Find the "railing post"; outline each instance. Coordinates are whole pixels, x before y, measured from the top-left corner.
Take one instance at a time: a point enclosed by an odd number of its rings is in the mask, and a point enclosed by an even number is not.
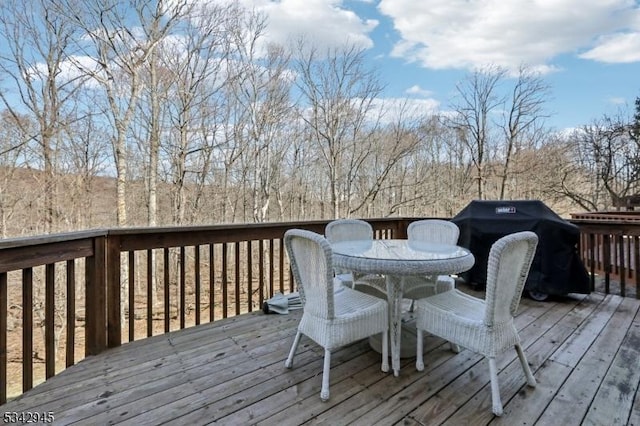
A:
[[[7,352],[8,302],[8,281],[6,272],[0,272],[0,405],[6,403],[7,399],[7,389],[8,385],[7,378]]]
[[[409,222],[408,220],[404,219],[400,219],[395,222],[396,226],[394,238],[402,239],[406,239],[407,237],[407,229]]]
[[[107,347],[116,347],[121,345],[121,269],[120,246],[120,237],[111,235],[107,238],[106,245],[106,307],[107,329]]]
[[[640,300],[640,242],[638,236],[633,236],[633,276],[635,283],[635,297]]]
[[[610,293],[610,285],[611,263],[611,242],[609,233],[605,233],[603,236],[603,264],[605,276],[605,293],[608,294]]]
[[[594,232],[589,232],[588,237],[589,235],[589,255],[590,277],[590,291],[595,291],[595,276],[596,254],[596,237]]]
[[[55,375],[55,290],[55,264],[53,263],[45,265],[45,351],[45,376],[47,380]]]
[[[626,277],[627,269],[625,263],[625,256],[624,237],[621,233],[614,238],[618,247],[618,265],[619,269],[620,295],[625,298],[626,295]]]
[[[106,348],[106,299],[105,295],[106,279],[106,237],[100,236],[94,238],[94,256],[86,258],[85,271],[86,287],[85,316],[86,320],[85,335],[85,356],[98,354]]]

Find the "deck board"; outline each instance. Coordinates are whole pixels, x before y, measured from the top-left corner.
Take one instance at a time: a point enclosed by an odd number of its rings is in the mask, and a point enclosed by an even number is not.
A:
[[[550,403],[540,420],[545,423],[560,422],[556,424],[568,424],[576,418],[583,418],[589,409],[592,401],[601,384],[603,378],[610,366],[617,350],[620,346],[636,313],[626,309],[626,305],[636,305],[635,300],[622,298],[618,296],[608,296],[603,303],[603,308],[593,315],[577,330],[581,333],[574,333],[569,340],[569,345],[562,347],[571,357],[556,357],[551,359],[557,362],[562,362],[573,369],[570,375],[560,388],[557,397]],[[603,405],[599,410],[610,409]],[[607,420],[606,424],[614,424]],[[620,303],[624,300],[630,303]],[[570,406],[571,410],[566,409]]]
[[[601,385],[596,394],[583,423],[587,425],[599,425],[603,424],[618,425],[627,425],[628,417],[632,407],[634,395],[628,392],[640,381],[640,328],[636,324],[630,328],[604,377]],[[624,316],[624,324],[615,324],[619,327],[628,327],[627,320],[628,311]],[[635,318],[639,318],[637,312]]]
[[[53,411],[57,425],[76,424],[99,424],[146,425],[169,424],[271,425],[324,424],[401,425],[462,424],[540,424],[637,424],[640,419],[640,300],[594,293],[588,296],[573,295],[544,302],[523,299],[516,321],[528,359],[538,383],[536,388],[528,388],[514,350],[498,358],[499,377],[504,414],[500,419],[492,415],[488,365],[482,357],[464,349],[458,355],[450,351],[446,341],[432,336],[425,336],[425,371],[416,372],[414,358],[402,359],[399,378],[380,371],[380,358],[364,340],[339,350],[332,355],[331,399],[324,404],[319,398],[323,350],[303,337],[292,369],[286,369],[283,364],[293,339],[300,311],[285,315],[267,315],[257,312],[129,343],[82,361],[2,407],[4,411]]]

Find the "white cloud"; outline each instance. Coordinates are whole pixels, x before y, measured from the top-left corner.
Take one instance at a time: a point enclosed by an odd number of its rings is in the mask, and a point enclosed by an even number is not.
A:
[[[370,115],[380,120],[381,124],[390,124],[399,121],[408,121],[419,120],[432,115],[439,114],[440,103],[434,99],[419,99],[397,98],[380,98],[373,101],[373,110]]]
[[[608,102],[615,105],[625,105],[627,101],[626,100],[625,98],[621,97],[613,97],[609,99]]]
[[[414,85],[406,90],[405,93],[409,94],[410,95],[416,95],[424,97],[428,97],[434,94],[430,91],[422,88],[418,85]]]
[[[618,34],[602,36],[598,41],[596,46],[588,51],[579,56],[585,59],[590,59],[602,62],[613,63],[628,63],[640,61],[640,32],[632,33]]]
[[[640,60],[640,7],[635,0],[426,0],[381,0],[378,7],[380,12],[390,17],[401,38],[394,47],[392,54],[433,69],[444,69],[451,68],[466,69],[492,64],[513,70],[522,64],[528,64],[543,72],[550,72],[556,69],[550,61],[558,55],[589,49],[582,57],[610,62],[627,62]]]
[[[370,48],[374,44],[368,34],[379,24],[377,20],[361,19],[357,14],[343,6],[344,0],[239,0],[240,4],[250,10],[265,13],[268,17],[268,27],[265,41],[285,45],[302,37],[307,40],[312,41],[315,47],[322,49],[342,46],[346,42],[364,48]]]

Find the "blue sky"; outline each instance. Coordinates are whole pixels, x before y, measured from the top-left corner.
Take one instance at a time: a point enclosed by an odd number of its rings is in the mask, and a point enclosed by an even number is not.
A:
[[[267,39],[282,43],[302,35],[322,47],[335,46],[347,40],[366,48],[371,63],[387,86],[383,96],[391,98],[409,98],[442,111],[449,109],[458,82],[476,67],[494,64],[514,71],[523,63],[539,71],[551,89],[547,109],[552,115],[547,124],[558,130],[587,124],[605,114],[613,114],[626,105],[630,112],[636,97],[640,96],[640,0],[278,0],[240,0],[241,4],[265,13],[269,20]]]

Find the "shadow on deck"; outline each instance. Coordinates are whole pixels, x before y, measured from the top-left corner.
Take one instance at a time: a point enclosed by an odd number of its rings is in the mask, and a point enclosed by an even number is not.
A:
[[[442,339],[426,336],[425,371],[416,372],[413,358],[403,359],[400,377],[380,372],[380,357],[364,340],[335,352],[332,358],[330,402],[321,403],[320,396],[323,350],[307,338],[303,338],[292,370],[285,369],[284,364],[301,311],[281,316],[252,313],[130,343],[82,361],[2,407],[3,412],[53,412],[56,424],[209,424],[339,424],[427,425],[446,424],[528,424],[640,424],[640,322],[638,315],[640,300],[594,293],[588,296],[573,295],[544,302],[523,299],[516,322],[533,372],[538,382],[537,389],[528,388],[514,350],[498,358],[499,377],[505,412],[501,419],[492,415],[488,365],[481,357],[466,350],[454,355]]]

